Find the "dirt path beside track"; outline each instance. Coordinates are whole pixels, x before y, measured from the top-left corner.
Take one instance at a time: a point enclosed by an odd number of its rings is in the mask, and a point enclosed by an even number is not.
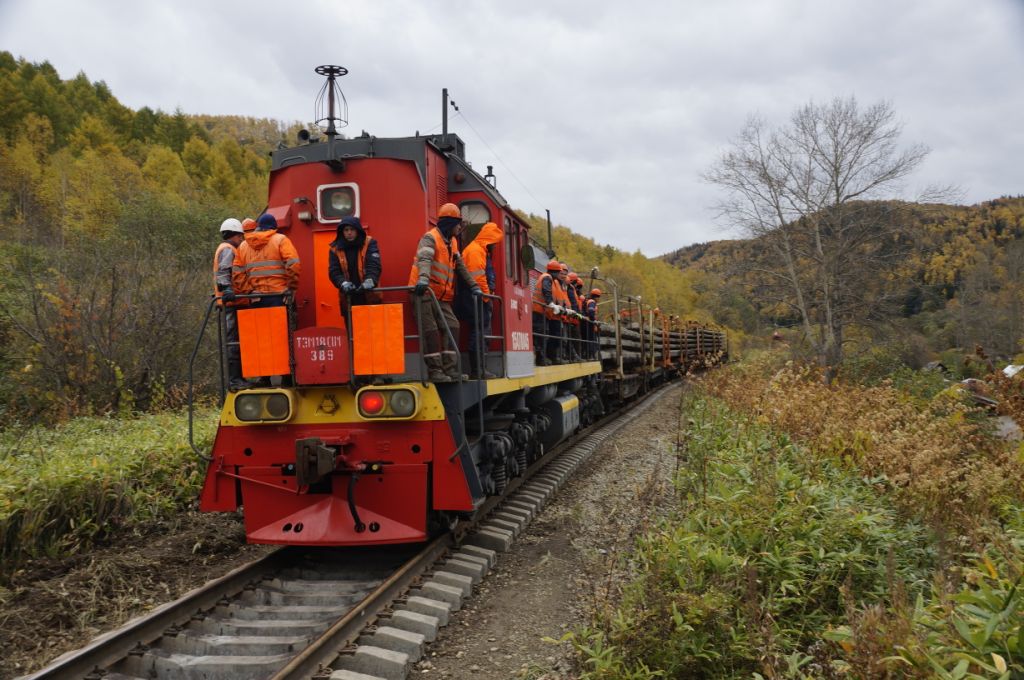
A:
[[[484,678],[524,678],[549,680],[578,677],[568,645],[547,642],[582,624],[589,606],[603,599],[618,577],[611,569],[618,555],[631,549],[635,535],[646,528],[663,505],[672,501],[671,479],[675,465],[675,446],[681,385],[668,389],[647,411],[603,443],[516,541],[474,595],[428,649],[410,677],[438,677],[465,680]]]

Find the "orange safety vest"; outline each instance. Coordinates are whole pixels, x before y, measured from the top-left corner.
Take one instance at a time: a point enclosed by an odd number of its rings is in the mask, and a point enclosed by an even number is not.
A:
[[[277,232],[268,235],[267,231],[255,231],[246,235],[246,241],[237,249],[233,271],[233,279],[236,292],[277,294],[297,290],[299,281],[300,264],[297,252],[287,237]]]
[[[459,253],[457,242],[453,240],[450,248],[445,243],[440,231],[435,227],[426,232],[434,238],[434,257],[430,267],[429,286],[438,300],[450,302],[454,299],[455,289],[454,285],[456,260]],[[419,269],[414,258],[408,285],[413,286],[417,284],[419,277]]]
[[[360,281],[363,281],[365,277],[365,259],[369,246],[373,239],[367,235],[357,257],[357,269]],[[338,246],[333,248],[338,260],[343,274],[346,280],[352,281],[349,271],[347,258],[342,247]],[[365,296],[368,302],[377,303],[382,300],[382,294],[376,291],[367,291]],[[373,283],[380,285],[379,281]]]
[[[549,279],[554,283],[553,277],[547,273],[542,273],[535,282],[533,298],[533,312],[545,314],[551,317],[551,310],[547,307],[548,303],[545,300],[543,294],[543,281],[546,276]],[[554,286],[552,286],[553,301],[556,305],[558,301],[554,299]]]

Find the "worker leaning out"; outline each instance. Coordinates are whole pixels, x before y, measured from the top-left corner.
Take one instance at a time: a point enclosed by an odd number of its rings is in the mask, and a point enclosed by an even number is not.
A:
[[[330,245],[328,275],[333,285],[338,289],[342,311],[348,306],[380,303],[382,295],[374,290],[380,280],[382,269],[381,257],[377,241],[367,235],[358,217],[351,216],[343,219],[337,228],[337,237]]]
[[[299,286],[300,264],[298,253],[289,239],[277,231],[277,221],[270,213],[259,216],[255,230],[246,234],[244,242],[238,248],[232,270],[233,287],[236,293],[260,294],[260,298],[252,300],[252,306],[257,307],[277,306],[285,303],[285,298],[295,292]]]
[[[493,294],[496,278],[492,257],[493,246],[503,240],[503,231],[493,222],[487,222],[481,228],[474,240],[467,245],[462,252],[463,261],[480,290],[487,295]],[[471,365],[471,376],[475,378],[489,379],[497,376],[486,369],[486,343],[485,337],[490,333],[493,316],[491,300],[484,298],[480,306],[480,326],[483,337],[478,336],[472,308],[462,311],[463,318],[471,324],[469,336],[469,353]]]
[[[455,276],[458,275],[469,288],[474,298],[483,292],[470,274],[460,255],[457,241],[453,238],[461,229],[462,223],[460,209],[452,203],[445,203],[438,211],[437,226],[428,230],[419,241],[412,266],[408,285],[413,286],[418,315],[422,323],[424,359],[428,370],[428,380],[435,382],[448,382],[468,379],[459,369],[458,347],[451,342],[459,336],[459,323],[452,308],[452,302],[455,296]],[[423,298],[429,288],[438,303]]]

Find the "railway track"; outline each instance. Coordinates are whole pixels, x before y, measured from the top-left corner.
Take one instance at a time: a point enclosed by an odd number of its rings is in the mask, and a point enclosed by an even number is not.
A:
[[[525,476],[512,481],[503,496],[488,500],[477,522],[462,522],[452,531],[427,544],[319,550],[284,548],[235,570],[62,657],[24,680],[84,678],[91,680],[217,680],[319,678],[403,678],[438,631],[518,535],[576,469],[610,435],[643,412],[666,388],[660,388],[553,449],[532,465]]]

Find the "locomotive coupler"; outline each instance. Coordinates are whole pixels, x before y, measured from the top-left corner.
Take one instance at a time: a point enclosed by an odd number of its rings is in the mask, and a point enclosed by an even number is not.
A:
[[[336,448],[325,446],[322,440],[317,438],[296,439],[296,472],[297,482],[300,487],[314,484],[333,471],[335,467]]]

